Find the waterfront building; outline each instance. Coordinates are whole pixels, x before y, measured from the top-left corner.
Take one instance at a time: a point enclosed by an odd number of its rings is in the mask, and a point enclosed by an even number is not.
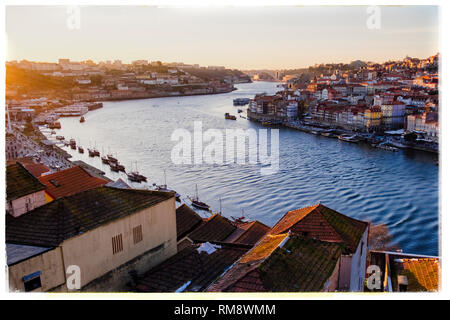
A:
[[[439,140],[439,124],[437,116],[437,113],[433,112],[428,113],[408,115],[407,118],[407,131],[414,132],[423,133],[427,138],[432,140],[436,142]]]
[[[78,266],[80,271],[80,291],[123,291],[127,283],[131,280],[130,271],[142,272],[174,255],[177,251],[175,205],[175,199],[172,193],[142,190],[99,187],[56,200],[16,218],[8,215],[6,221],[6,241],[9,287],[13,291],[69,291],[66,282],[72,272],[66,268],[70,266]]]
[[[46,203],[45,196],[45,185],[43,184],[35,177],[19,162],[6,166],[6,204],[5,206],[7,214],[13,217],[18,217],[38,207],[42,206]]]

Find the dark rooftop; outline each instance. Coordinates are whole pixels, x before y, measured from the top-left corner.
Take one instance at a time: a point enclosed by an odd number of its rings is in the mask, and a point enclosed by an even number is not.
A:
[[[187,236],[195,242],[211,242],[222,241],[226,239],[231,233],[235,231],[236,227],[226,218],[218,214],[214,214],[205,222],[199,227],[192,232]]]
[[[7,199],[8,201],[17,199],[26,195],[34,193],[45,189],[45,185],[44,185],[21,165],[20,163],[16,163],[6,167],[6,187]]]
[[[251,246],[246,246],[231,244],[218,243],[214,244],[206,243],[205,246],[213,246],[212,252],[203,251],[200,244],[192,245],[184,249],[151,270],[144,275],[136,287],[136,291],[145,292],[166,292],[187,291],[196,292],[203,291],[237,260],[249,250]]]
[[[198,214],[187,205],[184,204],[179,207],[176,210],[177,237],[178,241],[201,224],[203,220]]]
[[[131,189],[120,189],[108,187],[99,187],[53,201],[16,218],[6,215],[6,242],[11,243],[48,247],[57,246],[65,240],[98,227],[109,222],[129,215],[157,204],[174,196],[172,193]]]

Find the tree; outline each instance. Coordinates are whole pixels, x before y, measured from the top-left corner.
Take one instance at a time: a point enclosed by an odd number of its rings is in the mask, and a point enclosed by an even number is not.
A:
[[[369,230],[369,235],[368,244],[369,250],[388,251],[394,251],[400,248],[399,246],[393,243],[393,237],[390,233],[389,228],[384,224],[380,224],[376,225],[371,223]]]

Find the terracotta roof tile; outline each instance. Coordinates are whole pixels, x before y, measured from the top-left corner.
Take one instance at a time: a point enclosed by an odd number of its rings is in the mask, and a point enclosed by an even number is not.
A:
[[[336,242],[342,242],[346,244],[347,249],[351,252],[355,252],[362,236],[368,226],[367,222],[362,221],[351,218],[327,207],[319,203],[318,205],[303,208],[296,210],[287,212],[285,216],[281,218],[273,228],[270,233],[275,234],[283,233],[289,231],[307,237],[315,238],[323,241]]]
[[[223,241],[226,242],[238,243],[243,244],[254,245],[266,234],[270,231],[270,227],[269,227],[262,223],[256,220],[255,221],[240,223],[235,223],[236,227],[237,227],[235,231],[227,238]]]
[[[408,259],[394,259],[394,277],[392,277],[393,285],[397,285],[397,276],[402,275],[406,276],[408,280],[408,284],[407,291],[417,292],[422,291],[437,291],[439,288],[439,258],[410,258]]]
[[[74,167],[51,174],[39,177],[39,181],[46,185],[46,192],[50,194],[54,199],[58,199],[62,197],[69,196],[77,193],[104,185],[109,182],[108,181],[92,176],[89,173],[79,166],[74,166]]]
[[[335,269],[343,250],[342,244],[331,243],[299,236],[286,234],[275,236],[267,235],[261,242],[242,258],[222,277],[209,287],[207,291],[246,292],[315,292],[323,290],[325,284]]]

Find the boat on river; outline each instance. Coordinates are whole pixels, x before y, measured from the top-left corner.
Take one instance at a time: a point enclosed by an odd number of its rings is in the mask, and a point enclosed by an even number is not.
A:
[[[236,116],[232,115],[228,114],[230,113],[225,113],[225,119],[232,120],[236,120]]]
[[[337,137],[339,138],[337,139],[348,142],[357,143],[359,142],[359,140],[356,135],[341,135]]]
[[[78,152],[82,154],[84,153],[84,150],[82,146],[78,146]]]
[[[209,211],[210,207],[210,206],[205,203],[201,201],[199,201],[198,194],[198,189],[196,184],[196,196],[194,198],[190,198],[191,202],[192,205],[197,208],[202,210],[206,210]]]

